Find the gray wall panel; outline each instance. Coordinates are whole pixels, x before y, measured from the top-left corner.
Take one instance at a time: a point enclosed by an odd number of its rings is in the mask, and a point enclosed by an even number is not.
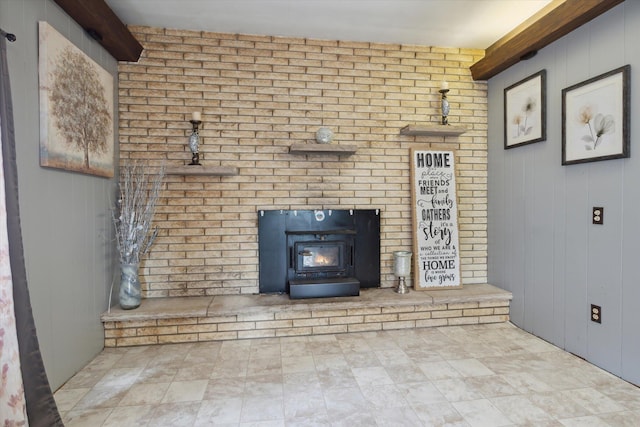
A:
[[[640,317],[640,310],[638,306],[640,299],[640,237],[638,232],[623,232],[621,243],[621,259],[622,279],[621,302],[622,342],[622,356],[621,367],[624,377],[635,384],[640,384]],[[631,131],[632,141],[631,158],[627,161],[623,172],[622,199],[622,229],[626,231],[640,229],[640,190],[638,185],[640,166],[640,147],[637,142],[640,135],[640,123],[638,119],[640,112],[640,96],[632,96],[631,105]],[[624,25],[625,34],[622,42],[624,46],[625,62],[639,67],[640,45],[638,41],[638,27],[640,23],[640,7],[626,7],[624,11]],[[637,78],[632,80],[632,93],[638,93],[639,83]],[[638,76],[637,69],[632,71],[633,76]]]
[[[603,307],[603,317],[605,321],[600,325],[592,323],[588,323],[588,353],[594,362],[598,364],[607,363],[610,371],[616,374],[620,373],[620,360],[612,359],[610,353],[612,348],[620,348],[621,342],[621,322],[620,318],[621,306],[621,268],[622,212],[621,208],[622,196],[622,184],[621,175],[622,169],[610,168],[594,168],[590,170],[589,183],[590,206],[607,206],[605,224],[601,226],[591,225],[588,232],[588,239],[589,257],[587,271],[588,279],[587,300],[588,304],[594,303]]]
[[[586,337],[587,302],[586,297],[588,249],[587,244],[586,223],[589,217],[587,213],[588,208],[587,195],[588,187],[586,183],[586,174],[582,173],[588,166],[576,164],[574,172],[566,175],[567,192],[565,200],[566,210],[564,230],[557,231],[565,234],[567,252],[565,260],[565,288],[566,303],[565,308],[566,348],[570,351],[579,355],[585,355],[587,346]]]
[[[27,272],[34,315],[44,362],[52,388],[56,389],[102,350],[104,337],[100,316],[108,307],[108,293],[113,275],[114,255],[111,241],[112,231],[109,214],[114,188],[114,180],[39,167],[38,24],[39,20],[46,21],[113,75],[117,86],[117,62],[94,41],[51,0],[0,0],[0,27],[17,35],[17,41],[8,45],[8,58],[12,90],[17,149],[21,217]],[[117,123],[117,110],[114,118]]]
[[[551,165],[547,170],[554,178],[553,229],[553,246],[547,249],[553,253],[554,286],[552,295],[553,319],[552,342],[564,348],[566,340],[566,329],[564,323],[566,305],[571,297],[567,297],[566,282],[566,265],[565,261],[567,254],[566,240],[563,231],[566,225],[567,211],[566,200],[567,196],[566,169],[561,167],[561,129],[562,125],[561,110],[558,95],[566,85],[566,38],[556,42],[557,48],[553,50],[543,50],[551,58],[548,63],[543,64],[547,70],[547,133],[546,150],[550,156],[546,164]]]
[[[546,174],[544,168],[536,167],[532,174],[533,187],[531,191],[531,214],[527,221],[531,223],[531,234],[530,279],[527,284],[533,291],[528,299],[528,314],[531,319],[532,331],[536,334],[548,340],[553,339],[553,306],[552,302],[553,288],[553,251],[549,250],[553,244],[554,201],[553,194],[553,176]],[[551,160],[545,154],[551,150],[538,151],[533,154],[535,164],[543,164]]]
[[[640,2],[625,2],[545,48],[534,58],[511,68],[489,80],[489,204],[494,213],[489,219],[489,259],[507,259],[509,266],[490,262],[489,281],[514,292],[514,323],[630,381],[640,383],[640,345],[637,335],[640,324],[640,316],[635,303],[640,300],[640,243],[639,204],[640,150],[637,146],[639,127],[633,119],[640,106],[640,96],[633,90],[640,68]],[[561,166],[562,125],[561,89],[627,64],[631,64],[632,96],[631,158]],[[505,87],[541,69],[547,69],[547,141],[509,150],[502,148],[502,101],[497,101]],[[605,224],[600,226],[591,224],[592,206],[605,206]],[[600,325],[589,321],[590,303],[602,305],[603,321]],[[493,218],[504,218],[512,226],[506,231]]]

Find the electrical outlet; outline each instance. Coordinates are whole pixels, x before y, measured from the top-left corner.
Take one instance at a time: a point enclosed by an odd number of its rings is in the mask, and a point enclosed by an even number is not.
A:
[[[590,315],[591,321],[598,323],[601,323],[602,319],[602,312],[601,307],[597,305],[591,304],[591,310]]]
[[[592,210],[592,223],[598,225],[602,225],[603,223],[603,207],[593,207]]]

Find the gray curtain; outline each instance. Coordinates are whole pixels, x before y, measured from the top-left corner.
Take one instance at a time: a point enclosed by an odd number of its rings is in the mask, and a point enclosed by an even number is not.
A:
[[[20,357],[29,427],[52,427],[63,426],[45,371],[39,347],[28,290],[21,231],[18,198],[18,185],[13,114],[7,58],[7,44],[4,31],[0,30],[0,99],[0,107],[3,165],[4,169],[10,261],[13,283],[14,305]]]

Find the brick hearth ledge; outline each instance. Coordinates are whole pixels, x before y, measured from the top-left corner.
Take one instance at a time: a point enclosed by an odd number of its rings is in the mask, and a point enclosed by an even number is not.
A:
[[[363,289],[358,297],[349,297],[290,300],[288,295],[233,295],[144,299],[141,306],[134,310],[123,310],[116,306],[101,316],[105,332],[105,347],[119,347],[157,344],[299,336],[457,325],[505,322],[509,321],[509,305],[513,294],[488,284],[471,284],[457,289],[414,291],[404,295],[396,294],[392,288]]]

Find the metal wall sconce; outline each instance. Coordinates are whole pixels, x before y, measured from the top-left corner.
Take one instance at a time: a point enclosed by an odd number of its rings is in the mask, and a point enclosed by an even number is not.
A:
[[[442,122],[440,123],[443,125],[448,125],[448,116],[450,111],[450,107],[449,102],[446,95],[449,91],[449,85],[447,81],[443,81],[441,85],[441,89],[439,91],[441,95]]]
[[[199,146],[200,142],[199,131],[199,127],[202,122],[201,119],[201,112],[193,112],[190,122],[192,125],[192,133],[189,138],[189,147],[192,153],[192,162],[188,165],[202,165],[199,161]]]

